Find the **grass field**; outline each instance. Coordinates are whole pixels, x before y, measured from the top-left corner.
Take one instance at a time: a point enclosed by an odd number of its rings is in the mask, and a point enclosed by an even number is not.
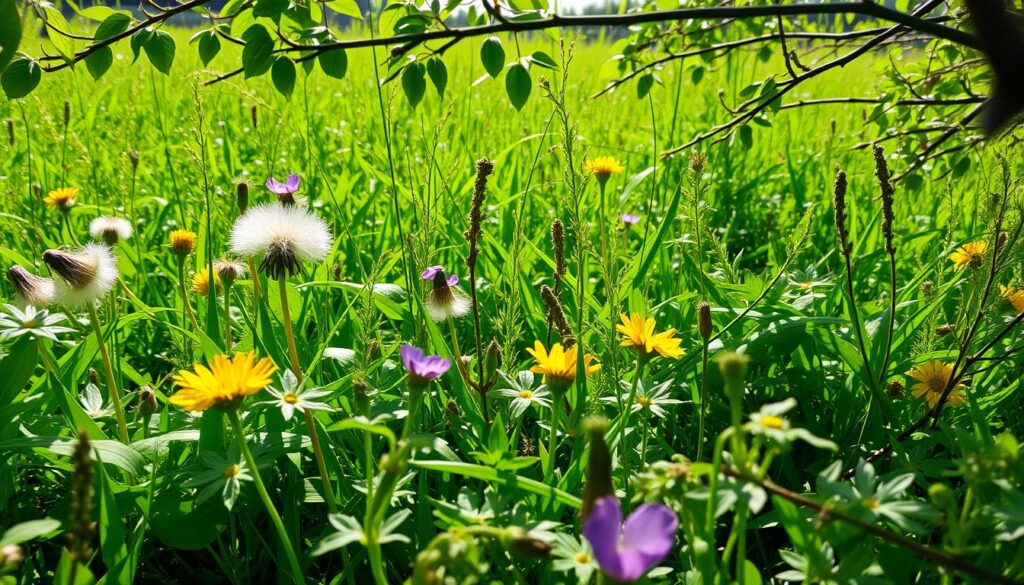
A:
[[[667,65],[647,99],[637,99],[633,85],[591,100],[607,81],[610,44],[520,38],[522,53],[543,49],[563,66],[549,71],[550,97],[535,74],[531,97],[520,112],[507,103],[503,80],[483,79],[478,40],[459,44],[447,58],[449,79],[443,98],[430,86],[416,110],[405,101],[399,80],[378,87],[370,52],[351,51],[345,80],[301,72],[291,99],[276,93],[267,77],[208,85],[187,30],[173,30],[179,49],[170,75],[163,75],[119,47],[112,70],[97,83],[81,68],[52,75],[26,100],[0,102],[11,140],[0,139],[0,254],[4,265],[59,279],[100,215],[127,218],[134,233],[113,243],[117,271],[96,303],[48,307],[67,316],[50,338],[26,324],[13,282],[0,282],[0,297],[11,304],[0,346],[0,530],[19,525],[20,561],[1,565],[9,583],[290,582],[300,570],[311,583],[529,583],[616,582],[582,535],[577,509],[594,504],[584,485],[616,494],[626,511],[656,500],[680,521],[671,552],[645,580],[668,583],[761,582],[955,583],[967,572],[894,541],[895,536],[1018,579],[1024,578],[1021,455],[1020,312],[1024,312],[1020,150],[1005,139],[971,151],[957,173],[896,183],[891,206],[894,254],[887,253],[882,194],[871,150],[851,148],[885,131],[865,120],[875,106],[837,104],[780,111],[751,133],[661,159],[658,154],[727,119],[726,104],[777,64],[738,51],[710,65],[696,60]],[[331,233],[328,248],[282,278],[251,272],[262,263],[232,252],[232,229],[242,212],[274,200],[263,181],[299,175],[298,207],[320,216]],[[277,365],[266,392],[197,414],[167,400],[182,391],[174,376],[220,356],[251,351]],[[794,99],[874,94],[889,59],[879,56],[813,80]],[[564,383],[550,370],[528,376],[537,342],[582,348],[574,373],[589,353],[602,368]],[[620,313],[650,317],[680,340],[681,356],[621,346]],[[429,383],[404,375],[402,343],[442,357],[477,356]],[[435,264],[460,277],[455,304],[474,294],[475,311],[435,322],[429,314],[448,285],[420,274]],[[847,173],[848,265],[833,212],[837,168]],[[494,163],[483,194],[479,238],[468,237],[479,158]],[[957,374],[937,422],[893,441],[923,416],[952,379],[933,360]],[[248,273],[208,291],[214,260],[233,258]],[[873,535],[787,496],[805,497],[885,532]],[[541,286],[554,288],[571,333],[551,325]],[[585,170],[599,155],[617,158],[624,170],[605,176]],[[50,205],[43,198],[64,186],[78,189],[73,206]],[[564,273],[550,235],[556,218],[565,224]],[[169,246],[175,229],[198,234],[184,255]],[[238,57],[230,44],[208,67],[225,72]],[[958,269],[949,256],[974,241],[983,242]],[[473,282],[466,265],[472,239],[480,248]],[[306,218],[293,237],[315,239],[316,223]],[[866,465],[857,462],[890,443],[893,451]],[[909,49],[895,57],[909,66],[922,56]],[[889,154],[893,175],[905,169],[904,158]],[[701,302],[709,305],[710,322],[698,327]],[[920,395],[911,371],[931,386]]]

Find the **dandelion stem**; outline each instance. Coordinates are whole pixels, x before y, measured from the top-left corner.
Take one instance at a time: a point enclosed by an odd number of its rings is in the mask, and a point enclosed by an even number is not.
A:
[[[554,478],[554,474],[555,456],[557,448],[557,436],[558,418],[559,410],[562,406],[562,399],[564,395],[564,391],[560,389],[551,388],[552,401],[547,465],[545,472],[545,483],[551,485]]]
[[[705,437],[705,422],[707,407],[707,378],[708,356],[708,343],[706,340],[702,345],[702,359],[699,416],[697,444],[697,451],[696,462],[702,461],[703,448]]]
[[[236,441],[248,467],[260,497],[269,515],[277,533],[289,562],[293,578],[296,583],[305,583],[304,574],[292,543],[288,535],[282,520],[272,501],[259,473],[257,464],[248,446],[237,410],[227,410],[227,416],[234,432]]]
[[[95,304],[89,303],[89,311],[91,324],[100,350],[108,385],[108,390],[114,410],[121,442],[125,444],[130,444],[125,417],[118,388],[114,374],[109,352],[103,338],[103,334]]]
[[[232,348],[232,333],[230,309],[231,305],[230,301],[231,285],[225,282],[224,291],[224,323],[225,345],[227,351],[230,352]]]
[[[190,321],[196,332],[201,331],[195,316],[192,310],[190,301],[188,295],[185,281],[184,258],[179,256],[177,262],[179,285],[185,314]]]
[[[326,465],[314,419],[309,409],[303,409],[304,419],[311,442],[315,458],[324,489],[325,499],[330,513],[336,513],[336,499],[331,481]],[[287,294],[286,279],[282,276],[278,281],[283,324],[291,365],[291,369],[297,380],[301,384],[303,380],[303,375],[297,352]]]

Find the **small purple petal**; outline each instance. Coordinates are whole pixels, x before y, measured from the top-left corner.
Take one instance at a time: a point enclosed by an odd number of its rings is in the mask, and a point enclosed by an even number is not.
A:
[[[603,571],[614,577],[621,572],[621,561],[619,547],[622,519],[620,506],[615,496],[605,496],[595,501],[583,528],[583,536],[589,541],[595,557]]]
[[[637,223],[641,220],[640,216],[633,214],[628,213],[624,213],[620,215],[620,220],[627,225],[632,225]]]
[[[299,189],[300,183],[300,179],[299,175],[295,174],[288,174],[286,186],[293,193]]]
[[[411,373],[414,371],[416,363],[424,358],[424,352],[419,348],[404,343],[400,348],[400,354],[403,365],[406,370]]]
[[[439,272],[443,272],[445,267],[438,265],[426,268],[421,274],[421,278],[424,280],[431,280]]]
[[[582,533],[590,543],[599,566],[609,576],[619,581],[629,582],[641,578],[665,558],[675,545],[675,532],[678,528],[678,518],[674,511],[661,504],[646,504],[640,507],[622,524],[621,510],[615,496],[606,496],[596,501]]]
[[[459,277],[457,275],[453,274],[448,277],[447,282],[449,286],[453,286],[457,285],[459,281]]]
[[[418,383],[426,383],[444,374],[451,366],[450,360],[437,356],[428,356],[419,348],[406,344],[401,346],[400,353],[403,365],[412,381]]]
[[[267,189],[277,195],[287,195],[295,193],[299,189],[300,179],[298,175],[290,174],[287,178],[287,182],[281,182],[272,177],[268,178],[265,183]]]

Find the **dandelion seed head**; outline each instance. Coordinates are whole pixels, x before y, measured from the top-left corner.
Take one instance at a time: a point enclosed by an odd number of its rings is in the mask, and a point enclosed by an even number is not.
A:
[[[115,258],[111,249],[106,244],[90,243],[74,252],[65,252],[58,250],[47,250],[43,255],[43,259],[60,278],[55,280],[55,297],[58,302],[71,306],[80,306],[95,302],[111,291],[119,276]]]
[[[276,278],[295,274],[304,261],[320,262],[326,258],[332,247],[332,238],[329,228],[323,219],[301,207],[278,202],[256,206],[246,211],[235,223],[232,229],[230,240],[231,251],[242,256],[265,256],[260,269]]]
[[[16,295],[24,304],[40,308],[44,307],[54,302],[55,298],[55,284],[53,280],[33,274],[19,265],[15,265],[8,270],[7,275],[14,288]]]
[[[133,231],[131,223],[126,219],[114,216],[102,216],[96,218],[89,223],[89,231],[92,238],[98,241],[102,241],[111,246],[120,241],[129,239],[132,235]]]

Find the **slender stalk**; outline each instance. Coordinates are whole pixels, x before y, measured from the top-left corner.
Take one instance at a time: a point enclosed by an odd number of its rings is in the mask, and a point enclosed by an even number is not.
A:
[[[230,423],[240,450],[244,458],[260,497],[276,531],[289,563],[293,579],[297,583],[305,583],[304,573],[295,550],[286,530],[280,515],[272,502],[258,470],[257,464],[248,446],[237,410],[227,410],[227,416]]]
[[[703,448],[705,435],[705,423],[707,407],[707,370],[709,358],[708,343],[704,342],[702,345],[702,365],[701,374],[700,403],[697,444],[697,451],[696,462],[702,461]]]
[[[552,388],[552,397],[551,414],[547,463],[544,476],[546,484],[551,485],[554,478],[555,455],[557,448],[557,437],[558,419],[559,411],[562,406],[562,400],[564,396],[564,391],[560,389],[556,390]]]
[[[185,281],[184,262],[184,258],[179,256],[177,260],[177,264],[179,284],[180,291],[185,314],[193,326],[195,331],[201,331],[191,306]]]
[[[99,347],[107,381],[110,398],[113,406],[118,427],[119,436],[122,443],[126,444],[130,443],[125,417],[121,401],[121,396],[116,381],[109,352],[104,340],[98,314],[94,304],[90,303],[89,308],[90,320]]]
[[[308,435],[310,438],[315,458],[325,493],[325,499],[330,513],[336,513],[336,498],[323,454],[315,422],[311,413],[307,408],[303,412]],[[303,375],[297,352],[287,294],[286,279],[282,276],[278,281],[283,324],[291,363],[292,372],[301,385],[303,379]]]
[[[638,359],[627,400],[622,415],[623,421],[619,429],[619,436],[618,445],[620,453],[620,465],[622,476],[623,487],[627,492],[627,501],[628,499],[629,474],[630,457],[632,453],[632,449],[628,447],[625,442],[626,434],[629,427],[636,396],[637,389],[642,375],[643,370],[646,365],[648,358],[641,354]]]
[[[224,323],[225,345],[227,351],[230,352],[232,348],[232,331],[230,311],[231,303],[230,304],[231,285],[229,284],[225,283],[224,292]]]

